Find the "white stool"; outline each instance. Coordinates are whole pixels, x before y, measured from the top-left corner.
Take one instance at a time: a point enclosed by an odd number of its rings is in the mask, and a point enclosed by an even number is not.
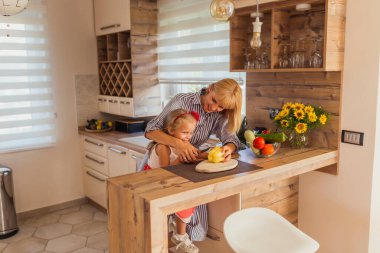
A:
[[[224,234],[228,243],[235,252],[240,253],[315,253],[319,247],[319,243],[301,231],[277,213],[267,208],[248,208],[236,212],[227,217],[224,223]]]

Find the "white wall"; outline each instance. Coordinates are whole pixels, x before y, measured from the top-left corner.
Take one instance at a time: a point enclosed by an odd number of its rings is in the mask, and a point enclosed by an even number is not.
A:
[[[23,152],[18,152],[0,155],[0,163],[13,168],[13,178],[15,191],[16,211],[22,212],[52,205],[84,197],[83,190],[79,139],[77,131],[74,74],[97,74],[96,43],[93,25],[93,11],[92,0],[48,0],[48,20],[53,80],[55,87],[56,112],[58,113],[57,124],[57,142],[56,147]]]
[[[301,176],[300,185],[299,224],[301,229],[316,239],[321,245],[319,253],[349,253],[380,252],[379,245],[373,239],[379,240],[379,200],[380,195],[379,184],[380,180],[379,165],[379,150],[374,147],[380,144],[378,135],[376,142],[376,120],[379,121],[379,90],[380,18],[378,11],[380,7],[380,0],[365,0],[361,1],[347,1],[347,14],[345,60],[345,69],[343,73],[342,116],[341,125],[342,129],[364,132],[364,146],[340,144],[339,175],[334,176],[316,172]],[[370,239],[372,243],[369,251],[369,244]],[[372,228],[370,236],[370,226]]]

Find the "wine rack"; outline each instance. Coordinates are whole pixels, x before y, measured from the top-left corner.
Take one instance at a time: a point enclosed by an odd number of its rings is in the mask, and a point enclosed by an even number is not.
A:
[[[129,30],[124,32],[120,32],[96,37],[97,40],[99,72],[100,94],[105,95],[121,97],[132,97],[132,74],[131,57],[130,34]]]

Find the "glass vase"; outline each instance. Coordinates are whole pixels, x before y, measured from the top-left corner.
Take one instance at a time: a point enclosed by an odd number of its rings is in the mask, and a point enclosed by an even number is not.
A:
[[[302,133],[300,134],[294,131],[293,131],[288,134],[288,140],[291,146],[291,147],[301,149],[299,148],[303,148],[307,147],[307,146],[309,142],[309,138],[308,133]]]

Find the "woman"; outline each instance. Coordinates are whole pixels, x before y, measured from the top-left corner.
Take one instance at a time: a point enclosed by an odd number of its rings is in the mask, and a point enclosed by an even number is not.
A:
[[[222,151],[226,160],[230,159],[232,154],[240,144],[236,134],[240,126],[241,120],[242,93],[241,89],[236,81],[232,79],[223,79],[212,84],[198,92],[194,93],[178,94],[166,105],[161,114],[149,122],[146,129],[145,134],[147,138],[159,143],[170,146],[177,150],[181,162],[192,162],[196,160],[199,153],[198,147],[206,142],[213,133],[223,142]],[[185,142],[167,134],[163,130],[164,121],[170,112],[180,108],[198,113],[200,119],[189,142]],[[192,240],[198,241],[204,240],[207,233],[207,214],[206,205],[201,205],[196,208],[191,220],[187,227],[187,232]]]

